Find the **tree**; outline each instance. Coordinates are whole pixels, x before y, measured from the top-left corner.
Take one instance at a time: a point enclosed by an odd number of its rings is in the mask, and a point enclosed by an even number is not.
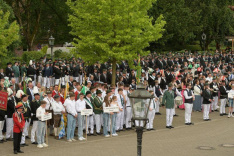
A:
[[[163,28],[166,22],[163,20],[163,16],[161,15],[154,21],[148,16],[147,11],[152,7],[152,3],[157,0],[124,0],[126,1],[118,0],[76,0],[78,1],[68,0],[67,4],[71,9],[72,12],[69,16],[70,25],[72,29],[71,34],[75,36],[73,43],[77,50],[79,56],[85,61],[91,65],[97,61],[103,62],[110,61],[112,64],[112,85],[115,85],[116,73],[116,62],[123,60],[127,60],[130,62],[140,54],[141,56],[149,54],[144,49],[149,46],[149,42],[155,41],[162,37]]]
[[[19,27],[16,21],[12,22],[9,22],[10,12],[3,12],[3,10],[0,10],[0,56],[6,56],[7,47],[13,43],[13,42],[18,40],[19,38]]]
[[[151,43],[150,51],[154,51],[156,49],[171,49],[175,50],[180,48],[187,44],[191,43],[196,37],[196,32],[200,32],[201,28],[200,23],[197,21],[201,20],[199,16],[200,10],[196,10],[192,11],[187,5],[186,0],[158,0],[158,1],[154,3],[152,8],[149,11],[149,15],[155,19],[157,19],[162,13],[167,23],[165,27],[165,31],[163,34],[164,37],[160,39],[156,42]]]

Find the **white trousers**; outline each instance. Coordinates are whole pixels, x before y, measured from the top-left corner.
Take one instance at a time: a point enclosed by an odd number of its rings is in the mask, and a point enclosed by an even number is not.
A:
[[[42,78],[44,79],[43,82],[43,86],[47,88],[50,88],[51,84],[51,78],[47,77]]]
[[[16,85],[17,84],[19,83],[19,77],[14,77]]]
[[[79,80],[81,86],[83,82],[83,76],[81,75],[79,75]]]
[[[4,134],[3,136],[2,132],[4,126],[4,122],[6,121],[0,121],[0,140],[3,140],[4,138]]]
[[[13,138],[13,129],[14,123],[13,122],[13,118],[7,118],[6,121],[6,139],[9,139],[10,137]]]
[[[73,80],[76,80],[76,82],[79,82],[79,77],[73,77]]]
[[[225,112],[226,100],[228,99],[220,99],[220,104],[221,102],[220,107],[220,114],[224,114]]]
[[[209,119],[209,118],[210,104],[203,104],[203,119]]]
[[[148,113],[148,117],[149,121],[146,126],[147,129],[152,129],[153,127],[153,123],[155,115],[155,110],[154,109],[150,111],[149,109]]]
[[[169,109],[170,108],[166,108],[166,126],[172,126],[173,116],[173,108]]]
[[[131,107],[126,107],[126,121],[125,122],[126,128],[131,128],[131,123],[132,111]]]
[[[96,128],[96,132],[99,133],[100,133],[101,127],[101,114],[95,114],[95,118]]]
[[[212,102],[212,110],[216,110],[218,107],[218,96],[216,96],[212,98],[215,100]]]
[[[23,130],[21,141],[20,145],[21,144],[25,144],[25,139],[27,135],[28,137],[29,125],[30,127],[30,122],[31,118],[28,123],[28,121],[25,122],[25,126]]]
[[[157,102],[156,100],[156,105],[155,112],[158,113],[159,112],[159,108],[160,104],[159,99]]]
[[[42,84],[42,76],[39,75],[38,78],[38,83]]]
[[[60,79],[55,79],[55,85],[59,85]]]
[[[61,83],[64,87],[65,83],[65,77],[62,77],[61,79]]]
[[[120,130],[123,129],[124,113],[124,108],[122,112],[121,110],[117,115],[116,124],[116,130]]]
[[[51,80],[51,86],[54,86],[55,84],[55,77],[52,77]]]
[[[193,105],[194,104],[190,104],[186,103],[184,104],[185,106],[185,123],[191,123],[191,116]]]
[[[33,121],[33,125],[31,131],[31,141],[32,143],[35,142],[35,138],[37,130],[38,121]]]
[[[87,116],[87,130],[86,128],[87,135],[89,133],[88,128],[90,128],[90,133],[93,134],[94,132],[94,119],[93,121],[94,115],[91,116]]]

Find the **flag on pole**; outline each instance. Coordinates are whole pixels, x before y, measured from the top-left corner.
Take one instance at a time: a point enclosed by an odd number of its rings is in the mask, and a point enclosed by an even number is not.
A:
[[[67,95],[69,91],[69,85],[67,81],[66,86],[64,93],[64,100],[66,100]]]

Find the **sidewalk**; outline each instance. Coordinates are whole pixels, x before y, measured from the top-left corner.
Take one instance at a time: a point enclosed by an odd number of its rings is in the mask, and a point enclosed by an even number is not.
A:
[[[142,156],[165,156],[169,155],[178,156],[224,156],[234,154],[234,147],[221,147],[220,144],[234,144],[234,118],[227,118],[227,116],[220,117],[218,112],[211,113],[211,121],[202,121],[202,112],[194,112],[192,115],[192,121],[196,125],[190,126],[184,125],[184,110],[175,110],[180,117],[174,117],[173,125],[175,128],[170,130],[165,128],[165,109],[161,109],[162,115],[160,116],[156,116],[155,121],[156,131],[145,132],[143,135],[143,141]],[[81,142],[79,141],[69,143],[64,140],[55,140],[51,137],[49,140],[49,148],[39,149],[34,145],[30,144],[29,140],[26,142],[30,145],[21,149],[26,153],[20,155],[31,155],[35,156],[44,155],[58,156],[67,155],[71,156],[76,155],[99,156],[136,156],[137,147],[136,134],[133,130],[119,133],[119,137],[105,138],[102,136],[94,136],[88,137],[88,141]],[[8,142],[0,145],[1,155],[13,155],[12,150],[12,142]],[[197,148],[200,146],[208,146],[213,148],[213,150],[201,150]]]

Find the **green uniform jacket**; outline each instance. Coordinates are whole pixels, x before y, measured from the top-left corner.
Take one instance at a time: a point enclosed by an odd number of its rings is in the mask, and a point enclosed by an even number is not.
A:
[[[14,73],[14,77],[19,77],[20,75],[19,67],[17,66],[13,66],[12,68]]]
[[[25,77],[26,75],[27,71],[26,67],[22,66],[21,69],[21,76],[23,77],[25,73]]]
[[[97,114],[101,114],[103,111],[103,102],[101,102],[97,96],[94,98],[94,113]]]
[[[171,94],[168,90],[164,93],[162,103],[163,107],[165,104],[166,108],[170,109],[174,108],[174,92],[173,90]]]

